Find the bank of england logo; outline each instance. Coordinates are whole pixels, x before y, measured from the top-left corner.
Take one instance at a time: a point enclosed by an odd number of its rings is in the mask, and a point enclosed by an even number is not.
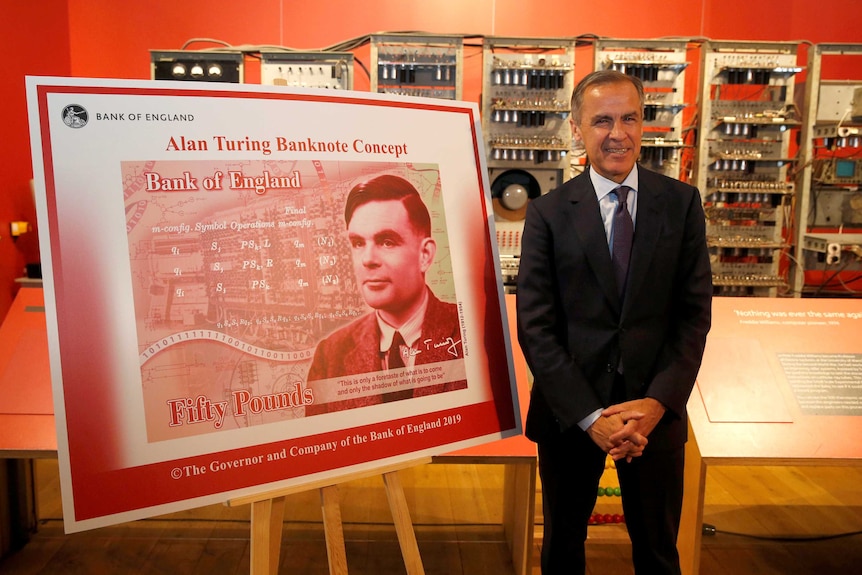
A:
[[[72,128],[83,128],[88,122],[88,113],[86,109],[79,105],[75,104],[72,104],[67,106],[63,109],[62,116],[64,124]]]

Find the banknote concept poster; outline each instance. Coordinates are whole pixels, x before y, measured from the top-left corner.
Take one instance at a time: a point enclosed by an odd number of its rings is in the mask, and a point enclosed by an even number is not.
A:
[[[28,77],[28,98],[66,531],[72,532],[207,504],[445,452],[521,433],[517,402],[479,126],[476,104],[348,92],[296,91],[260,86]]]

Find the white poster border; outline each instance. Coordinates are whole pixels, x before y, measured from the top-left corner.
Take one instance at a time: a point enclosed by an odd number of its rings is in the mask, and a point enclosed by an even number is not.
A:
[[[49,344],[66,530],[73,532],[200,506],[443,453],[521,433],[511,351],[478,110],[473,103],[351,92],[296,90],[254,85],[193,85],[176,82],[29,77],[27,85]],[[306,435],[296,434],[297,420],[263,423],[229,430],[147,441],[147,412],[142,395],[127,383],[142,381],[141,315],[135,311],[136,275],[130,229],[160,209],[176,208],[178,204],[145,206],[121,170],[124,162],[201,165],[222,162],[238,166],[259,166],[275,154],[278,137],[298,145],[308,141],[308,149],[284,152],[277,160],[318,170],[320,187],[329,168],[341,174],[358,166],[362,172],[391,171],[409,176],[428,166],[435,168],[442,209],[435,216],[436,233],[442,231],[451,270],[436,269],[459,308],[466,388],[306,418]],[[308,466],[288,478],[277,471],[260,474],[256,458],[283,453],[285,432],[293,439],[317,438],[350,443],[354,455]],[[378,437],[375,447],[355,447],[356,438]],[[325,151],[310,145],[313,141],[335,143]],[[270,142],[273,147],[267,155],[257,143]],[[208,149],[194,148],[193,142],[209,142]],[[308,458],[325,458],[310,447]],[[138,490],[117,489],[122,485],[140,485]],[[343,194],[344,182],[336,182],[337,193]],[[343,179],[352,183],[357,173]]]

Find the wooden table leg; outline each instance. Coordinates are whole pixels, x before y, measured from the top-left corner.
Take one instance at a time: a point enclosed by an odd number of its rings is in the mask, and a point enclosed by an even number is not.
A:
[[[699,571],[703,523],[703,509],[705,492],[706,470],[694,433],[689,427],[689,438],[686,446],[685,459],[685,482],[681,522],[677,546],[680,555],[681,569],[683,575],[697,575]]]
[[[505,463],[503,515],[503,525],[506,538],[511,552],[516,575],[529,575],[533,541],[534,525],[536,478],[536,462],[534,458],[531,462]]]

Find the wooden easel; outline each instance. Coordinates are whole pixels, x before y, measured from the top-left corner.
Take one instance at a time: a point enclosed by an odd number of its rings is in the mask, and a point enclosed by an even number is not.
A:
[[[406,500],[398,472],[403,469],[430,463],[433,459],[429,457],[364,471],[259,494],[232,499],[226,503],[230,508],[251,503],[251,575],[275,575],[278,571],[284,513],[285,497],[291,494],[317,489],[320,493],[324,530],[330,575],[347,575],[348,571],[338,488],[339,483],[382,475],[388,501],[408,575],[424,575],[424,570]]]

